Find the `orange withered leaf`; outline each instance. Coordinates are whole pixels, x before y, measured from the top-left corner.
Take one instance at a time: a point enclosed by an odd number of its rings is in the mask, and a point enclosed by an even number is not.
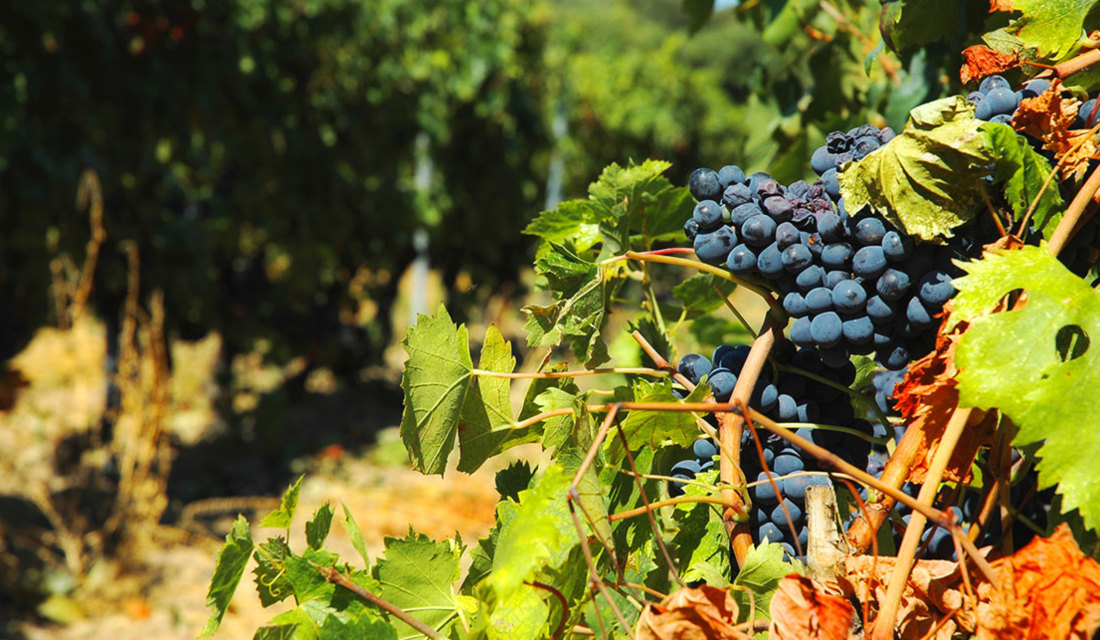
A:
[[[964,85],[973,80],[1020,66],[1020,58],[1018,53],[1008,54],[1002,54],[983,45],[974,45],[962,51],[965,61],[960,70],[960,79]]]
[[[728,589],[721,589],[704,584],[694,588],[683,588],[669,595],[659,603],[649,603],[638,621],[636,640],[747,640],[747,636],[735,628],[737,624],[738,608]]]
[[[792,574],[780,581],[778,588],[770,603],[770,615],[772,619],[769,637],[773,640],[848,640],[852,629],[854,612],[852,605],[842,596],[826,593],[820,585],[808,577]]]

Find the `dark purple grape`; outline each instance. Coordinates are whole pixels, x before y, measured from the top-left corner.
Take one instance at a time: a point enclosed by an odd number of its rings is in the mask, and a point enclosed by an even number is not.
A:
[[[805,294],[805,303],[811,313],[816,314],[831,310],[833,308],[832,295],[832,291],[825,287],[818,287]]]
[[[732,273],[740,275],[750,275],[756,272],[757,257],[755,253],[746,245],[741,244],[733,248],[728,255],[726,263],[727,267]]]
[[[801,238],[801,232],[790,222],[782,222],[777,227],[775,233],[775,239],[781,249],[785,249],[792,245],[800,243]]]
[[[722,203],[732,210],[742,205],[754,203],[754,198],[747,185],[736,183],[728,186],[724,189],[722,197]]]
[[[702,376],[709,374],[712,368],[712,364],[705,356],[695,353],[687,353],[679,361],[677,365],[677,371],[689,380],[694,384],[698,384]]]
[[[775,242],[773,242],[760,252],[757,261],[757,268],[762,275],[769,278],[776,278],[784,273],[784,268],[782,254]]]
[[[816,265],[812,265],[803,270],[796,278],[796,286],[803,291],[807,291],[822,285],[826,271],[821,267]]]
[[[815,316],[811,323],[811,335],[814,341],[821,346],[828,347],[835,345],[839,342],[842,336],[842,321],[838,315],[832,311],[826,311]]]
[[[699,168],[692,172],[689,178],[689,189],[693,197],[698,201],[707,200],[718,200],[722,197],[723,188],[720,181],[718,173],[709,168]]]
[[[876,292],[885,300],[892,301],[897,300],[905,294],[909,287],[910,282],[909,277],[905,272],[890,268],[887,268],[879,277],[876,282]]]
[[[766,215],[757,215],[747,220],[739,227],[741,236],[745,243],[755,247],[763,247],[774,241],[776,226],[776,222],[770,217]]]
[[[908,258],[911,254],[913,249],[912,242],[898,232],[892,230],[885,233],[882,239],[881,244],[884,253],[887,258],[892,261],[902,261]]]
[[[874,325],[870,318],[866,315],[843,321],[842,332],[845,340],[854,345],[862,345],[871,343],[874,332]]]
[[[813,256],[808,247],[802,244],[793,244],[783,249],[782,254],[783,266],[788,272],[797,274],[803,271],[813,263]]]
[[[884,254],[882,247],[877,245],[866,246],[859,249],[852,258],[852,272],[858,276],[868,279],[873,279],[878,277],[887,267],[887,260]]]
[[[850,314],[854,314],[863,311],[867,296],[865,291],[862,285],[853,280],[843,280],[836,285],[832,290],[832,305],[838,312]]]
[[[718,176],[720,184],[724,190],[733,184],[743,184],[746,180],[746,176],[743,170],[739,167],[735,165],[725,165],[718,172]]]
[[[808,315],[809,311],[804,298],[799,292],[789,292],[784,296],[782,304],[787,314],[794,318],[799,318]]]
[[[705,263],[715,265],[721,264],[727,258],[737,242],[737,235],[730,226],[721,226],[716,230],[709,233],[699,233],[693,241],[693,248],[699,260]]]
[[[882,241],[887,231],[885,226],[880,219],[873,217],[869,217],[859,220],[856,224],[854,236],[856,240],[863,245],[879,245]]]
[[[840,242],[825,245],[822,250],[821,255],[821,262],[826,268],[833,269],[843,269],[847,267],[852,256],[853,252],[851,245],[846,242]]]

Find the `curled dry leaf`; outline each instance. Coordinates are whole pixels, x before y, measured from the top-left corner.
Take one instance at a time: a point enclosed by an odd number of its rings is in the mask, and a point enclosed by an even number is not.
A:
[[[828,593],[820,584],[805,576],[792,574],[780,581],[777,591],[771,600],[770,609],[771,624],[769,636],[771,640],[847,640],[851,637],[854,609],[845,597]]]
[[[669,595],[659,603],[649,603],[639,619],[636,634],[637,640],[746,640],[747,636],[737,629],[738,607],[728,589],[721,589],[704,584],[699,587],[681,589]]]
[[[1077,180],[1084,176],[1090,160],[1100,159],[1100,147],[1095,136],[1087,130],[1071,130],[1081,102],[1071,97],[1063,96],[1060,81],[1054,80],[1048,90],[1036,97],[1023,99],[1012,121],[1012,127],[1042,141],[1043,149],[1053,151],[1061,166],[1063,178],[1074,176]]]
[[[1020,58],[1018,54],[1002,54],[983,45],[977,45],[966,48],[962,53],[966,60],[960,71],[961,83],[966,84],[973,80],[1020,66]]]
[[[1059,640],[1092,638],[1100,627],[1100,565],[1080,551],[1067,525],[1061,524],[1050,538],[1037,538],[1014,555],[994,562],[993,566],[1001,588],[982,581],[976,588],[977,603],[967,602],[976,609],[976,637],[980,640]]]
[[[908,482],[923,483],[936,448],[951,417],[958,405],[958,393],[955,380],[956,371],[954,354],[958,338],[965,329],[965,323],[960,323],[950,334],[939,333],[935,350],[910,364],[906,377],[895,393],[897,409],[911,429],[916,429],[921,436],[913,465],[909,471]],[[973,460],[979,448],[991,441],[995,426],[995,415],[975,410],[953,453],[943,477],[944,481],[959,482],[968,478]]]
[[[949,640],[958,628],[956,620],[960,615],[965,616],[963,595],[960,591],[961,575],[956,562],[941,560],[918,560],[914,564],[902,594],[897,626],[902,638],[924,638],[940,624],[933,638],[940,640]],[[845,594],[870,605],[873,613],[884,598],[894,569],[896,557],[850,556],[845,562],[846,574],[838,582]],[[950,620],[942,620],[950,615]]]

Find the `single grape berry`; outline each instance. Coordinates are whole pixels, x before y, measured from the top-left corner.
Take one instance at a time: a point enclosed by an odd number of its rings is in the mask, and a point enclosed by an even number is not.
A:
[[[737,235],[730,226],[722,226],[710,233],[699,233],[693,242],[693,248],[700,261],[714,265],[721,264],[728,256],[737,243]]]
[[[722,197],[723,189],[718,173],[708,168],[699,168],[692,172],[689,178],[689,190],[694,198],[699,201],[706,200],[718,200]]]
[[[716,202],[712,200],[703,200],[696,205],[693,212],[693,219],[696,220],[699,230],[706,232],[713,230],[722,224],[723,212],[721,206]]]
[[[811,335],[814,341],[821,346],[828,347],[835,345],[839,342],[842,336],[842,322],[838,314],[832,311],[827,311],[814,317],[811,323]]]
[[[728,255],[726,262],[727,268],[733,273],[739,275],[750,275],[756,271],[757,257],[749,246],[742,244],[733,248]]]
[[[712,368],[711,362],[705,356],[695,353],[687,353],[679,361],[677,365],[677,371],[689,380],[694,384],[698,384],[702,376],[709,374]]]
[[[876,244],[860,248],[854,255],[852,259],[852,272],[856,275],[868,279],[873,279],[878,277],[887,267],[887,260],[884,254],[882,247]]]
[[[905,294],[909,287],[910,282],[909,277],[905,272],[890,268],[887,268],[879,277],[876,282],[876,292],[884,299],[890,301],[897,300]]]
[[[782,258],[784,267],[789,273],[798,274],[813,264],[813,256],[808,247],[802,244],[793,244],[782,250]]]
[[[822,285],[825,275],[825,271],[821,266],[813,265],[808,267],[798,274],[796,278],[796,286],[802,291],[808,291],[814,288]]]
[[[825,287],[818,287],[805,294],[805,303],[811,313],[815,314],[827,311],[833,309],[832,291]]]
[[[725,165],[718,172],[719,182],[723,189],[727,188],[732,184],[740,184],[746,182],[746,177],[743,170],[739,167],[735,165]]]
[[[776,278],[784,273],[784,267],[782,253],[779,249],[777,243],[773,242],[760,252],[757,261],[757,268],[762,275],[769,278]]]
[[[832,290],[832,304],[835,309],[841,313],[854,314],[863,310],[867,296],[862,285],[854,280],[843,280],[836,285]]]
[[[881,244],[884,253],[888,260],[893,261],[902,261],[906,259],[911,255],[913,247],[911,241],[896,231],[892,230],[885,233],[882,239]]]
[[[884,224],[880,219],[873,217],[868,217],[861,220],[856,224],[855,235],[856,240],[864,246],[880,244],[887,231]]]
[[[808,315],[809,310],[804,298],[800,293],[792,291],[786,294],[783,299],[782,305],[787,314],[794,318],[799,318]]]
[[[773,241],[777,225],[775,221],[770,217],[766,215],[759,215],[749,218],[740,228],[741,236],[746,244],[756,247],[762,247],[767,245]]]

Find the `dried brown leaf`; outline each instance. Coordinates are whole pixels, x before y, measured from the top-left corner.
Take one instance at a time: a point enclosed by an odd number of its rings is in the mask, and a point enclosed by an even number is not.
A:
[[[1012,126],[1019,131],[1042,141],[1043,149],[1053,151],[1057,161],[1062,163],[1061,171],[1064,179],[1074,176],[1078,179],[1084,176],[1090,160],[1100,159],[1100,146],[1095,135],[1086,130],[1072,129],[1080,104],[1078,100],[1068,96],[1063,96],[1060,82],[1055,80],[1047,91],[1036,97],[1023,99],[1012,121]]]
[[[965,323],[960,323],[951,334],[940,333],[937,337],[936,350],[911,363],[904,380],[895,393],[896,407],[911,429],[917,429],[922,436],[908,478],[908,482],[923,483],[938,444],[951,417],[958,405],[958,393],[954,377],[957,373],[954,361],[954,354],[958,338],[965,329]],[[943,476],[944,481],[958,482],[967,480],[970,474],[971,466],[979,448],[991,441],[995,425],[994,415],[974,410],[967,426],[957,444]]]
[[[659,603],[650,603],[642,613],[636,631],[636,640],[746,640],[747,636],[736,629],[738,608],[728,589],[721,589],[704,584],[699,587],[681,589],[669,595]]]
[[[966,84],[975,79],[998,73],[1020,66],[1020,57],[1018,53],[1008,54],[1002,54],[983,45],[974,45],[962,51],[966,61],[960,69],[960,78],[962,83]]]
[[[997,589],[986,581],[976,586],[976,637],[980,640],[1044,640],[1089,639],[1100,629],[1100,564],[1081,553],[1067,525],[1061,524],[1050,538],[1037,538],[1014,555],[994,562],[993,567],[1001,588]]]
[[[918,560],[914,564],[904,588],[898,613],[898,629],[902,638],[924,638],[940,625],[932,639],[949,640],[957,629],[956,618],[966,615],[962,610],[964,600],[959,588],[961,576],[956,562],[939,560]],[[888,585],[897,558],[860,555],[849,557],[845,563],[846,575],[838,581],[845,594],[870,605],[872,612],[877,609],[877,604],[885,599]]]
[[[770,616],[772,620],[769,637],[773,640],[849,640],[855,610],[846,598],[828,593],[816,582],[805,576],[793,574],[781,580],[770,605]]]

